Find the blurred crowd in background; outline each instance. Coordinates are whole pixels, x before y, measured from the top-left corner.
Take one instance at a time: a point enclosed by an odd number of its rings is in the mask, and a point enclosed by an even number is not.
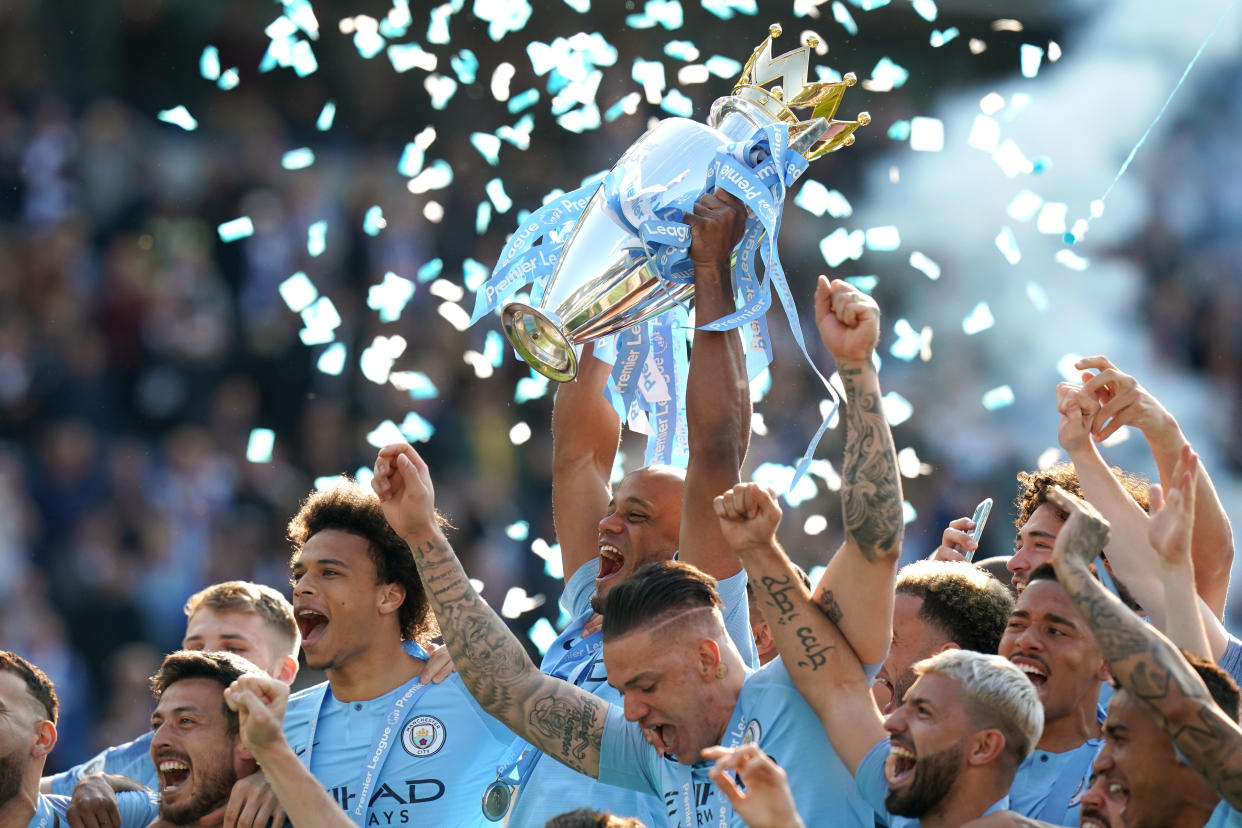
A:
[[[335,24],[345,14],[384,15],[389,3],[314,3],[323,29],[316,75],[256,74],[276,3],[142,0],[81,4],[60,0],[14,0],[0,4],[0,643],[44,667],[62,695],[61,738],[48,769],[59,770],[147,728],[146,678],[181,638],[185,597],[208,583],[241,577],[280,586],[288,581],[285,524],[318,476],[355,472],[375,456],[365,437],[381,421],[416,411],[437,429],[421,451],[436,475],[439,505],[455,525],[454,544],[497,607],[511,585],[548,597],[547,604],[512,621],[520,635],[541,615],[555,622],[558,585],[529,546],[535,537],[553,541],[549,503],[551,396],[515,404],[514,383],[529,372],[511,356],[486,380],[462,359],[493,323],[459,332],[436,312],[441,301],[421,285],[397,323],[385,325],[366,306],[366,290],[390,270],[408,278],[435,256],[444,260],[444,278],[459,282],[466,257],[491,265],[515,221],[510,211],[477,236],[474,209],[494,174],[464,137],[483,120],[492,128],[511,116],[483,90],[463,89],[446,112],[432,112],[420,81],[358,56]],[[1218,481],[1242,473],[1242,217],[1241,66],[1207,69],[1170,114],[1159,150],[1129,174],[1156,207],[1126,243],[1094,254],[1126,258],[1146,277],[1140,304],[1147,324],[1133,329],[1170,368],[1205,383],[1215,404],[1210,431]],[[952,419],[915,416],[896,433],[932,471],[905,484],[917,518],[907,535],[908,559],[931,552],[944,525],[990,494],[999,505],[982,553],[1008,553],[1014,473],[1036,462],[1022,442],[994,434],[982,456],[962,457],[942,450]],[[880,42],[846,44],[830,53],[834,67],[864,71],[886,52],[910,69],[912,82],[901,92],[847,99],[843,115],[869,108],[876,124],[852,146],[808,171],[860,204],[868,199],[861,169],[884,161],[887,125],[966,76],[976,81],[1016,71],[999,48],[973,62],[931,51],[903,8]],[[654,106],[579,136],[561,129],[545,116],[525,152],[501,156],[506,187],[518,206],[532,210],[552,185],[568,189],[618,155],[660,111]],[[753,436],[750,463],[795,461],[817,424],[823,392],[774,320],[777,353],[771,392],[756,406],[768,433]],[[483,79],[502,54],[521,68],[526,39],[600,30],[627,61],[669,34],[625,29],[622,11],[582,16],[550,2],[536,5],[544,28],[492,43],[464,11],[453,25],[454,49],[466,44],[484,56]],[[340,309],[350,361],[340,377],[320,372],[276,286],[299,269]],[[803,565],[821,564],[840,539],[838,498],[823,485],[783,526],[785,545]],[[790,204],[780,246],[796,297],[809,300],[814,276],[825,269],[817,244],[836,222],[797,214]],[[363,378],[356,356],[379,332],[409,341],[397,368],[424,371],[440,391],[427,401]],[[413,196],[394,167],[401,147],[431,121],[438,125],[437,153],[452,165],[456,179],[448,190]],[[697,42],[744,60],[769,19],[702,17]],[[885,377],[886,386],[915,402],[951,391],[956,366],[931,359]],[[241,86],[225,93],[198,78],[197,57],[209,42],[243,71]],[[888,323],[906,313],[900,281],[872,267]],[[247,436],[259,426],[278,435],[270,463],[246,462]],[[1036,24],[1072,49],[1071,16],[1048,4]],[[156,111],[184,103],[201,123],[193,133],[156,121]],[[947,3],[944,24],[987,27],[987,10]],[[225,245],[215,227],[241,214],[254,219],[254,236]],[[297,146],[314,146],[318,163],[297,173],[281,169],[280,153]],[[321,218],[329,221],[326,252],[311,258],[305,228]],[[636,87],[622,68],[600,90],[601,106]],[[362,233],[362,213],[381,204],[388,226],[376,237]],[[314,119],[329,97],[339,103],[336,127],[315,133]],[[1031,427],[1018,408],[994,413],[1007,430]],[[694,110],[698,118],[727,83],[714,79]],[[839,466],[840,438],[830,433],[819,453]],[[531,426],[532,439],[515,447],[508,433],[519,420]],[[626,436],[628,466],[641,463],[642,441]],[[801,527],[812,514],[823,514],[828,526],[812,536]],[[515,542],[504,528],[528,520],[530,538]],[[438,224],[423,214],[431,198],[445,211]],[[1041,420],[1053,421],[1051,382]]]

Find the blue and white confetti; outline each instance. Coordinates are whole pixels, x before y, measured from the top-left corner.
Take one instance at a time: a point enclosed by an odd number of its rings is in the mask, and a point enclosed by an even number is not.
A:
[[[316,129],[319,131],[328,131],[332,126],[335,118],[336,110],[336,105],[334,101],[330,100],[324,104],[324,105],[316,121]]]
[[[236,219],[222,223],[217,228],[218,235],[222,242],[227,243],[251,236],[255,230],[252,219],[246,215]]]
[[[313,150],[309,148],[304,147],[288,151],[282,155],[281,166],[287,170],[299,170],[307,168],[313,165],[315,161],[315,156]]]
[[[940,119],[920,116],[911,119],[910,145],[913,150],[918,151],[938,152],[944,148],[944,124]]]
[[[295,313],[300,313],[311,305],[319,296],[318,290],[305,273],[298,271],[283,281],[278,287],[279,294],[291,311]]]
[[[1013,391],[1009,385],[1002,385],[985,392],[982,398],[982,403],[984,408],[989,411],[997,410],[1012,405],[1015,399]]]
[[[318,370],[326,375],[338,376],[343,373],[347,359],[347,349],[344,343],[336,342],[330,345],[320,356],[316,364]]]
[[[932,260],[920,251],[915,251],[910,254],[909,263],[910,265],[924,274],[929,279],[934,281],[939,279],[941,275],[941,267],[936,262]]]
[[[994,240],[997,247],[1008,262],[1012,265],[1016,265],[1021,259],[1021,255],[1016,238],[1011,228],[1005,225]]]
[[[382,208],[377,205],[373,205],[365,212],[363,223],[363,231],[368,235],[373,237],[378,235],[386,226],[386,221],[384,217]]]
[[[415,293],[415,283],[390,271],[385,273],[381,284],[371,286],[368,291],[367,306],[371,309],[377,311],[382,322],[389,323],[397,321],[405,307]]]
[[[179,105],[170,109],[160,111],[157,116],[158,120],[167,123],[178,126],[187,131],[193,131],[197,129],[198,123],[189,112],[184,105]]]
[[[889,391],[884,396],[881,401],[886,419],[891,427],[895,427],[907,421],[913,414],[913,405],[901,395],[894,391]]]
[[[253,428],[249,435],[246,453],[246,458],[249,463],[264,464],[270,462],[275,443],[275,434],[273,430],[266,428]]]
[[[326,236],[328,225],[327,220],[321,220],[313,223],[308,227],[307,242],[307,251],[310,256],[317,257],[326,251]]]
[[[987,302],[979,302],[962,321],[962,331],[969,336],[979,333],[994,326],[995,322],[993,315]]]

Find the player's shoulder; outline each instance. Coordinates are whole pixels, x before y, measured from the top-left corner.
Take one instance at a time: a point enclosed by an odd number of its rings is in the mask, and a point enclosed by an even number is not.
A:
[[[292,715],[299,718],[314,715],[317,711],[318,706],[327,690],[327,682],[322,682],[293,693],[289,697],[286,708],[286,723]]]

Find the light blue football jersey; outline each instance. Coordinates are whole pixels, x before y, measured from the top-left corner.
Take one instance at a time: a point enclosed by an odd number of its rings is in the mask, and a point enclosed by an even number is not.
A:
[[[1242,828],[1242,813],[1232,807],[1226,802],[1222,800],[1214,810],[1204,828]]]
[[[117,746],[107,748],[86,762],[51,777],[51,794],[71,796],[76,785],[85,776],[96,773],[116,774],[130,778],[153,790],[158,790],[158,775],[150,756],[150,745],[153,733],[149,731],[130,742]]]
[[[574,809],[588,807],[622,816],[637,817],[649,826],[664,825],[667,808],[662,800],[648,793],[605,784],[573,770],[549,757],[539,756],[524,779],[509,816],[509,828],[542,828],[551,817]],[[599,632],[584,640],[582,629],[593,614],[590,604],[599,563],[597,557],[578,568],[567,582],[559,605],[574,619],[550,646],[541,665],[542,672],[572,681],[618,709],[624,704],[620,693],[609,685],[600,650],[601,637]],[[745,571],[717,583],[717,589],[723,603],[726,628],[748,666],[756,666],[758,661],[749,619]]]
[[[157,818],[159,803],[158,796],[154,791],[146,792],[131,791],[116,793],[117,806],[121,821],[119,828],[144,828]],[[28,828],[69,828],[66,813],[71,801],[70,797],[61,795],[41,795],[38,798],[35,815],[28,824]]]
[[[418,678],[375,699],[358,702],[336,701],[325,682],[290,696],[283,729],[290,746],[306,762],[309,734],[316,719],[309,769],[356,824],[369,826],[426,825],[488,825],[480,807],[484,791],[494,779],[498,760],[515,735],[485,712],[471,696],[456,673],[440,684],[418,685]],[[360,803],[369,767],[374,766],[380,735],[387,731],[387,756],[371,781],[366,803]],[[406,650],[415,656],[423,651],[407,641]],[[398,700],[409,699],[402,708],[395,707]]]
[[[874,810],[876,820],[892,828],[917,828],[921,824],[918,819],[894,815],[888,812],[884,804],[888,793],[888,785],[885,773],[885,763],[890,751],[890,741],[886,738],[876,744],[868,753],[859,766],[856,778],[857,788],[863,798]],[[1007,795],[987,809],[983,815],[1010,809],[1010,800]]]
[[[730,747],[753,741],[784,769],[798,809],[807,825],[826,828],[873,828],[874,813],[860,795],[848,771],[828,741],[818,717],[796,689],[780,658],[747,675],[722,743]],[[711,761],[687,766],[662,756],[646,742],[637,723],[627,721],[619,706],[609,710],[601,748],[600,780],[660,796],[666,807],[664,818],[654,825],[688,827],[726,824],[739,828],[746,825],[708,778]]]
[[[1078,795],[1086,789],[1092,763],[1103,742],[1101,738],[1093,738],[1076,748],[1060,753],[1053,753],[1036,749],[1019,765],[1009,796],[1011,810],[1024,816],[1061,826],[1078,826],[1080,807]]]

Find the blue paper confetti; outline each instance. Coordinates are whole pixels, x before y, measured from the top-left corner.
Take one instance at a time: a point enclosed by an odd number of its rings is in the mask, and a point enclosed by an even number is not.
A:
[[[321,296],[300,313],[305,328],[299,334],[304,345],[326,344],[335,340],[335,331],[341,324],[342,320],[333,303],[328,297]]]
[[[870,80],[872,84],[871,88],[877,91],[881,91],[901,88],[909,78],[909,71],[894,62],[889,57],[881,57],[872,71]]]
[[[865,239],[864,231],[856,230],[851,232],[842,227],[838,227],[834,232],[820,241],[820,251],[829,267],[836,267],[847,259],[858,259],[862,256]]]
[[[481,236],[485,234],[489,226],[492,215],[492,207],[490,201],[484,200],[478,204],[476,209],[475,230],[476,235]]]
[[[957,37],[960,33],[957,27],[950,27],[942,31],[934,29],[929,38],[930,45],[934,48],[938,48],[948,43]]]
[[[888,5],[892,0],[848,0],[852,5],[864,11],[871,11]]]
[[[240,81],[239,71],[235,68],[231,68],[221,73],[217,81],[217,87],[222,90],[227,91],[234,89],[239,85]]]
[[[347,360],[347,348],[343,343],[337,342],[332,344],[322,353],[317,361],[317,369],[324,374],[332,376],[338,376],[342,374]]]
[[[449,20],[454,10],[453,4],[447,2],[431,8],[427,33],[427,41],[434,44],[446,44],[450,42],[451,38],[448,25]],[[456,7],[460,9],[460,3]],[[499,38],[491,38],[495,40]]]
[[[373,237],[378,235],[386,226],[386,221],[384,217],[382,208],[378,205],[372,205],[366,212],[364,216],[363,227],[363,231],[368,235]]]
[[[853,36],[858,34],[858,27],[848,9],[838,0],[833,0],[832,8],[834,20],[846,30],[849,35]]]
[[[204,49],[200,57],[199,67],[201,77],[206,80],[215,81],[219,78],[221,70],[218,48],[212,45],[208,45]]]
[[[590,10],[590,0],[564,0],[567,6],[581,14],[587,14]]]
[[[319,296],[318,290],[304,272],[298,271],[283,281],[278,287],[278,291],[282,299],[292,312],[300,313],[311,305]]]
[[[425,158],[425,151],[414,142],[409,142],[404,147],[396,168],[401,175],[412,178],[416,176],[422,171]]]
[[[979,333],[994,326],[995,321],[987,302],[979,302],[963,320],[962,325],[963,332],[969,336]]]
[[[508,211],[512,206],[512,201],[505,192],[503,181],[499,178],[494,178],[485,185],[485,191],[497,211],[502,214]]]
[[[328,224],[326,220],[321,220],[311,224],[308,228],[307,249],[308,254],[313,257],[317,257],[323,253],[326,249],[326,235]]]
[[[450,65],[461,84],[473,84],[476,80],[479,63],[477,56],[470,49],[463,49],[450,59]]]
[[[532,371],[532,376],[519,379],[516,386],[514,398],[517,404],[544,397],[549,387],[549,380],[545,377]]]
[[[770,486],[778,492],[784,492],[783,497],[790,506],[796,506],[818,495],[818,487],[811,476],[805,474],[793,489],[789,490],[789,485],[792,481],[796,471],[794,467],[766,461],[756,468],[752,475],[752,481]]]
[[[507,105],[508,111],[513,114],[519,113],[535,104],[540,99],[540,94],[537,90],[532,88],[524,91],[510,98]]]
[[[891,251],[900,248],[900,236],[898,228],[890,225],[866,229],[865,237],[867,249],[874,251]]]
[[[407,44],[393,44],[388,47],[387,55],[394,70],[398,73],[403,73],[415,68],[428,72],[432,72],[437,68],[438,60],[435,55],[426,51],[417,42]]]
[[[689,41],[681,40],[673,40],[666,43],[664,47],[664,54],[670,57],[687,62],[692,62],[697,60],[700,54],[699,50],[695,44]]]
[[[742,64],[733,58],[719,55],[714,55],[705,62],[705,66],[711,74],[719,78],[730,79],[734,78],[741,72]]]
[[[878,285],[878,277],[875,275],[857,275],[845,277],[845,281],[854,286],[865,293],[870,294],[874,288]]]
[[[1038,311],[1043,312],[1047,310],[1049,306],[1048,296],[1044,288],[1039,284],[1033,281],[1026,284],[1026,294],[1030,302]]]
[[[893,122],[886,133],[888,138],[898,141],[904,141],[910,138],[911,130],[911,126],[910,121],[902,119]]]
[[[908,320],[901,318],[894,323],[894,329],[897,339],[892,345],[889,352],[893,357],[908,362],[926,353],[926,358],[930,358],[930,343],[932,335],[931,327],[925,327],[921,330],[916,330]]]
[[[377,311],[382,322],[389,323],[397,321],[406,305],[414,295],[415,291],[414,283],[390,271],[385,274],[381,283],[370,287],[368,291],[367,307]]]
[[[218,225],[217,230],[220,240],[227,243],[251,236],[254,232],[254,225],[249,216],[243,216],[236,219]]]
[[[416,280],[420,283],[425,283],[433,280],[439,277],[443,270],[443,261],[439,258],[434,258],[420,267],[416,274]]]
[[[940,119],[922,116],[911,118],[911,127],[910,144],[912,149],[916,151],[942,151],[944,144],[944,125]]]
[[[491,40],[498,43],[507,33],[519,31],[526,25],[531,15],[531,6],[527,0],[474,0],[473,9],[474,16],[489,23],[488,35]]]
[[[982,401],[983,407],[987,410],[991,411],[1010,406],[1014,403],[1015,398],[1012,389],[1007,385],[1002,385],[986,392],[983,396]]]
[[[903,500],[902,508],[903,512],[903,522],[907,525],[913,522],[917,519],[917,512],[914,506],[907,500]]]
[[[835,218],[845,218],[852,215],[852,207],[846,198],[837,190],[829,190],[821,183],[814,179],[806,179],[794,199],[794,204],[821,218],[826,212]]]
[[[476,132],[471,134],[469,139],[472,146],[480,153],[490,166],[496,166],[499,161],[499,153],[501,142],[499,138],[491,133]]]
[[[920,251],[915,251],[911,253],[909,261],[910,265],[921,272],[933,281],[938,280],[941,274],[941,269],[939,265]]]
[[[1018,247],[1016,238],[1011,228],[1005,225],[995,239],[995,244],[1002,254],[1011,265],[1016,265],[1021,259],[1021,253]]]
[[[304,78],[317,71],[318,64],[309,42],[305,41],[297,41],[293,46],[291,52],[291,64],[297,77]]]
[[[558,636],[557,631],[545,617],[538,618],[527,632],[527,637],[535,646],[541,656],[546,654],[549,648],[555,641]]]
[[[382,448],[387,445],[404,442],[407,438],[392,420],[384,420],[375,429],[368,433],[365,439],[372,446],[376,448]]]
[[[178,126],[187,131],[193,131],[197,128],[198,123],[183,105],[179,105],[170,109],[160,111],[157,116],[160,121]]]
[[[499,367],[503,359],[504,349],[503,345],[504,339],[498,331],[494,330],[490,330],[487,334],[483,354],[486,360],[494,367]]]
[[[405,372],[395,372],[389,375],[389,380],[395,388],[407,392],[412,399],[418,400],[435,399],[439,394],[439,390],[425,373],[416,371],[407,371]]]
[[[1022,44],[1020,48],[1020,64],[1021,74],[1027,78],[1033,78],[1037,76],[1045,52],[1041,47],[1031,44]]]
[[[482,286],[490,275],[490,268],[477,260],[467,257],[463,263],[463,284],[467,292],[473,292]]]
[[[273,430],[265,428],[253,428],[250,433],[246,453],[246,458],[249,463],[264,464],[270,462],[274,448],[275,434]]]
[[[326,131],[330,129],[334,121],[336,110],[336,105],[334,101],[330,100],[324,104],[316,122],[316,129],[319,131]]]
[[[314,152],[309,148],[304,147],[285,152],[282,156],[281,165],[285,170],[298,170],[307,168],[313,165],[315,160]]]
[[[658,25],[663,27],[667,30],[675,30],[683,26],[684,18],[681,3],[677,0],[647,0],[641,14],[631,14],[626,16],[626,26],[635,29],[643,29],[652,28]]]
[[[424,86],[430,97],[432,107],[437,110],[444,110],[458,88],[457,82],[451,78],[440,74],[431,74],[424,80]]]
[[[725,20],[733,19],[735,12],[753,16],[759,12],[756,0],[701,0],[702,8],[719,18]]]
[[[442,159],[438,159],[407,183],[407,187],[412,193],[419,194],[435,189],[443,189],[449,186],[453,180],[453,171],[447,162]]]
[[[693,102],[686,96],[677,89],[670,89],[661,102],[660,107],[671,114],[677,116],[689,118],[693,115]]]
[[[916,13],[925,20],[929,22],[933,22],[937,19],[938,11],[937,6],[934,0],[912,0],[913,7]]]
[[[604,115],[604,120],[611,123],[624,114],[635,114],[641,101],[641,96],[636,92],[632,92],[623,97],[607,109]]]
[[[435,433],[434,425],[415,412],[409,412],[400,425],[399,429],[403,436],[411,442],[428,442]]]
[[[519,520],[506,527],[505,533],[508,538],[515,541],[525,541],[529,536],[529,522],[524,520]]]

